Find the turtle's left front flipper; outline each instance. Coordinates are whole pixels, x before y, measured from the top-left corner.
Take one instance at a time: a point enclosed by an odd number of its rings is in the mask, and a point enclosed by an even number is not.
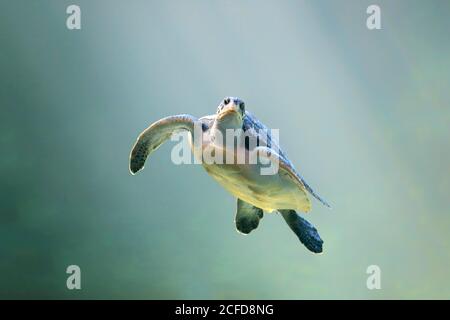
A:
[[[247,234],[258,227],[260,219],[264,218],[263,217],[263,210],[248,203],[240,199],[237,199],[237,210],[235,218],[236,227],[238,231],[244,234]]]
[[[310,223],[306,220],[300,216],[293,210],[278,210],[281,214],[291,229],[297,236],[302,243],[311,251],[315,253],[321,253],[323,249],[322,247],[323,241],[320,237],[318,233],[316,228]]]

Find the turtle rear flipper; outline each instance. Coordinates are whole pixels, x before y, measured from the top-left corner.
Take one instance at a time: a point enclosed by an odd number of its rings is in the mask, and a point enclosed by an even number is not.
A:
[[[320,237],[318,233],[316,228],[310,223],[306,220],[300,216],[293,210],[278,210],[281,214],[286,222],[294,233],[296,234],[300,241],[304,244],[306,248],[315,253],[321,253],[323,249],[322,247],[323,241]]]
[[[240,199],[237,199],[237,210],[235,218],[236,227],[238,231],[244,234],[247,234],[258,227],[260,219],[264,218],[263,217],[263,210],[248,203]]]

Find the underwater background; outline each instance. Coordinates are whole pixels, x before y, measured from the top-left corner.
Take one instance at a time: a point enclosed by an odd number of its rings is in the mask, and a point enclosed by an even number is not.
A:
[[[366,9],[374,1],[100,1],[0,0],[0,298],[83,299],[101,298],[172,299],[386,299],[450,298],[450,89],[450,2],[445,0],[423,1],[375,1],[381,8],[382,30],[368,30]],[[324,255],[314,255],[305,249],[278,214],[265,215],[258,229],[246,237],[236,232],[234,222],[236,200],[209,177],[200,165],[174,165],[169,157],[174,143],[169,141],[151,156],[144,171],[133,177],[128,170],[128,154],[138,134],[151,123],[167,115],[189,113],[198,116],[212,114],[224,96],[238,96],[246,102],[246,108],[269,127],[280,129],[280,144],[305,180],[334,207],[331,211],[315,200],[306,218],[316,226],[324,241]],[[73,3],[81,7],[81,30],[66,29],[66,7]],[[66,289],[66,267],[73,264],[81,266],[81,290]],[[381,290],[367,290],[367,266],[378,265],[381,270]]]

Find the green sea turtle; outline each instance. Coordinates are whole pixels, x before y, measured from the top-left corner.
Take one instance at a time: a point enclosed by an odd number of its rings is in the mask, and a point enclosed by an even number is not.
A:
[[[206,149],[211,154],[220,153],[224,159],[232,153],[233,162],[227,161],[213,163],[204,161],[201,163],[208,173],[227,190],[237,198],[237,211],[235,217],[236,229],[245,235],[257,228],[264,212],[279,212],[292,230],[303,244],[311,251],[315,253],[321,253],[323,242],[314,226],[296,213],[296,211],[308,212],[312,206],[307,194],[311,195],[328,207],[327,202],[317,195],[299,174],[273,137],[267,127],[254,117],[250,112],[246,111],[244,102],[237,98],[229,97],[221,101],[216,114],[198,118],[185,114],[166,117],[154,123],[141,133],[132,149],[130,156],[130,170],[133,175],[142,169],[148,156],[176,132],[183,130],[190,132],[190,144],[196,159],[202,158]],[[218,138],[231,139],[226,133],[231,130],[241,131],[245,135],[244,139],[245,143],[234,143],[231,150],[225,141],[218,142]],[[245,155],[257,153],[260,161],[253,163],[249,161],[238,162],[235,155],[240,151]],[[278,170],[273,174],[261,174],[263,167],[276,160]],[[200,143],[195,148],[195,134],[200,135]],[[257,142],[250,145],[249,140]],[[268,160],[263,164],[261,159]],[[236,139],[237,135],[231,138]]]

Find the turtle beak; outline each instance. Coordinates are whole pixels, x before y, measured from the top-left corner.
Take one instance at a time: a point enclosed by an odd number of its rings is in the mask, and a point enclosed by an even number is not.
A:
[[[236,108],[231,107],[224,110],[218,115],[218,119],[221,120],[231,115],[235,116],[238,115],[240,116],[240,114],[239,112],[234,109]]]

